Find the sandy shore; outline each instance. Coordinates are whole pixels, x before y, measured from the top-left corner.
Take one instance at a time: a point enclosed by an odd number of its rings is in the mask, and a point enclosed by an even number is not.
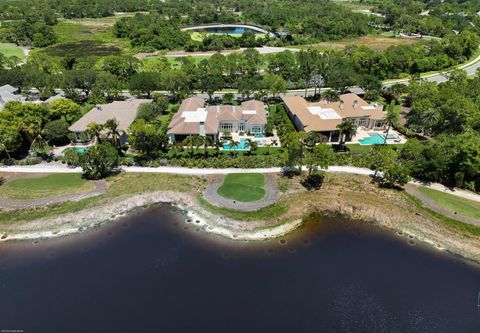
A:
[[[195,197],[184,193],[165,191],[159,191],[138,195],[119,197],[113,202],[99,206],[94,209],[89,208],[78,212],[62,215],[57,217],[35,220],[21,225],[3,226],[0,235],[0,241],[44,239],[58,237],[81,232],[93,227],[117,220],[136,209],[160,203],[166,203],[171,204],[185,213],[185,223],[193,223],[207,232],[234,240],[257,241],[280,237],[296,229],[301,226],[303,220],[299,219],[287,223],[272,225],[264,222],[240,221],[213,214],[199,205]]]

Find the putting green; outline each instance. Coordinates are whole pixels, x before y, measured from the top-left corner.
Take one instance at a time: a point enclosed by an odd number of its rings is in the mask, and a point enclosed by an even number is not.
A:
[[[255,173],[247,173],[245,174],[228,174],[225,178],[222,186],[216,191],[219,195],[225,198],[243,202],[249,202],[261,200],[265,195],[265,177],[263,174]]]
[[[93,189],[95,183],[81,178],[81,174],[53,174],[48,176],[19,178],[6,182],[4,185],[0,186],[0,197],[21,200],[46,198],[75,193],[87,192]]]

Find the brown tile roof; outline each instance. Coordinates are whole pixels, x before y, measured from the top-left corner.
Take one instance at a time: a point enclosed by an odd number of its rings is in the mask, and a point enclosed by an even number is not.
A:
[[[244,120],[249,123],[254,124],[267,124],[267,116],[264,103],[259,101],[254,100],[245,102],[238,106],[226,105],[217,105],[205,106],[205,102],[201,99],[197,97],[192,97],[183,101],[178,111],[173,117],[169,125],[168,134],[181,134],[185,135],[192,134],[199,134],[200,130],[200,122],[186,122],[182,112],[206,112],[206,117],[204,122],[206,134],[214,134],[218,133],[219,122],[224,121],[237,121]]]
[[[122,101],[118,101],[108,104],[97,105],[91,110],[83,116],[68,129],[73,132],[84,132],[89,124],[93,122],[100,124],[105,124],[106,121],[110,119],[116,119],[119,125],[118,129],[126,132],[131,123],[136,119],[138,112],[138,108],[141,104],[151,102],[151,100],[139,99],[131,99],[133,100]]]
[[[297,96],[286,96],[281,98],[292,114],[296,116],[303,125],[306,132],[315,131],[328,131],[335,130],[337,125],[346,119],[351,118],[366,117],[370,119],[379,120],[384,119],[383,106],[372,106],[354,93],[340,95],[340,101],[334,102],[321,101],[316,103],[308,103],[303,97]],[[324,109],[330,109],[335,113],[343,119],[323,119],[318,115],[313,114],[308,107],[318,107]]]

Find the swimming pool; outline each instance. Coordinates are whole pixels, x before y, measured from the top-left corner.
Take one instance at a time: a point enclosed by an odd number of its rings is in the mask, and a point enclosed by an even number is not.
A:
[[[65,154],[66,151],[70,149],[73,149],[76,153],[81,154],[85,153],[85,152],[87,148],[85,147],[69,147],[61,151],[62,154]]]
[[[242,35],[244,32],[249,31],[253,32],[255,34],[263,34],[260,32],[255,30],[242,27],[217,27],[213,28],[207,28],[201,29],[208,33],[215,34],[219,34],[238,35]]]
[[[234,147],[230,147],[230,145],[228,143],[224,143],[223,145],[223,149],[226,150],[236,150],[236,151],[240,150],[244,150],[246,151],[251,149],[246,145],[246,140],[244,139],[240,139],[239,144],[238,146]]]
[[[363,138],[359,140],[359,143],[363,145],[373,145],[384,144],[384,136],[381,135],[377,133],[372,133],[374,134],[369,134],[369,137]]]

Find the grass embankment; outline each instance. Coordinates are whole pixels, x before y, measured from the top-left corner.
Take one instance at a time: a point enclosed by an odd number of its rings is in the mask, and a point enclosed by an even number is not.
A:
[[[232,209],[222,208],[211,204],[207,201],[201,196],[198,196],[198,200],[201,205],[205,208],[213,213],[237,220],[248,221],[261,221],[274,219],[283,215],[287,213],[288,207],[283,201],[260,209],[256,211],[250,212],[237,211]]]
[[[11,44],[4,43],[0,43],[0,53],[6,56],[7,57],[15,56],[21,59],[25,58],[23,50],[21,48]]]
[[[248,173],[244,174],[228,174],[224,179],[223,185],[216,192],[221,196],[226,198],[243,202],[249,202],[261,200],[265,195],[265,177],[263,174],[255,173]]]
[[[84,209],[91,208],[102,204],[106,204],[111,200],[123,195],[143,193],[157,191],[173,191],[186,192],[194,194],[201,191],[204,186],[204,182],[200,178],[174,175],[154,174],[122,174],[108,178],[109,187],[106,193],[96,197],[89,198],[75,202],[66,202],[45,207],[7,211],[0,211],[0,224],[12,224],[57,216],[64,214],[77,212]]]
[[[404,195],[407,201],[408,201],[424,214],[432,217],[440,221],[448,228],[455,231],[460,233],[464,236],[468,237],[475,236],[480,236],[480,227],[462,222],[448,217],[441,214],[435,211],[424,206],[420,200],[404,191]]]
[[[91,191],[94,187],[93,182],[83,179],[80,174],[55,174],[51,175],[38,177],[19,178],[9,181],[0,187],[0,197],[11,199],[22,200],[48,198],[62,195],[79,193]]]
[[[446,193],[428,188],[419,185],[418,190],[426,196],[437,203],[439,205],[447,209],[462,215],[470,217],[477,219],[480,219],[480,202],[470,200],[459,197]]]

